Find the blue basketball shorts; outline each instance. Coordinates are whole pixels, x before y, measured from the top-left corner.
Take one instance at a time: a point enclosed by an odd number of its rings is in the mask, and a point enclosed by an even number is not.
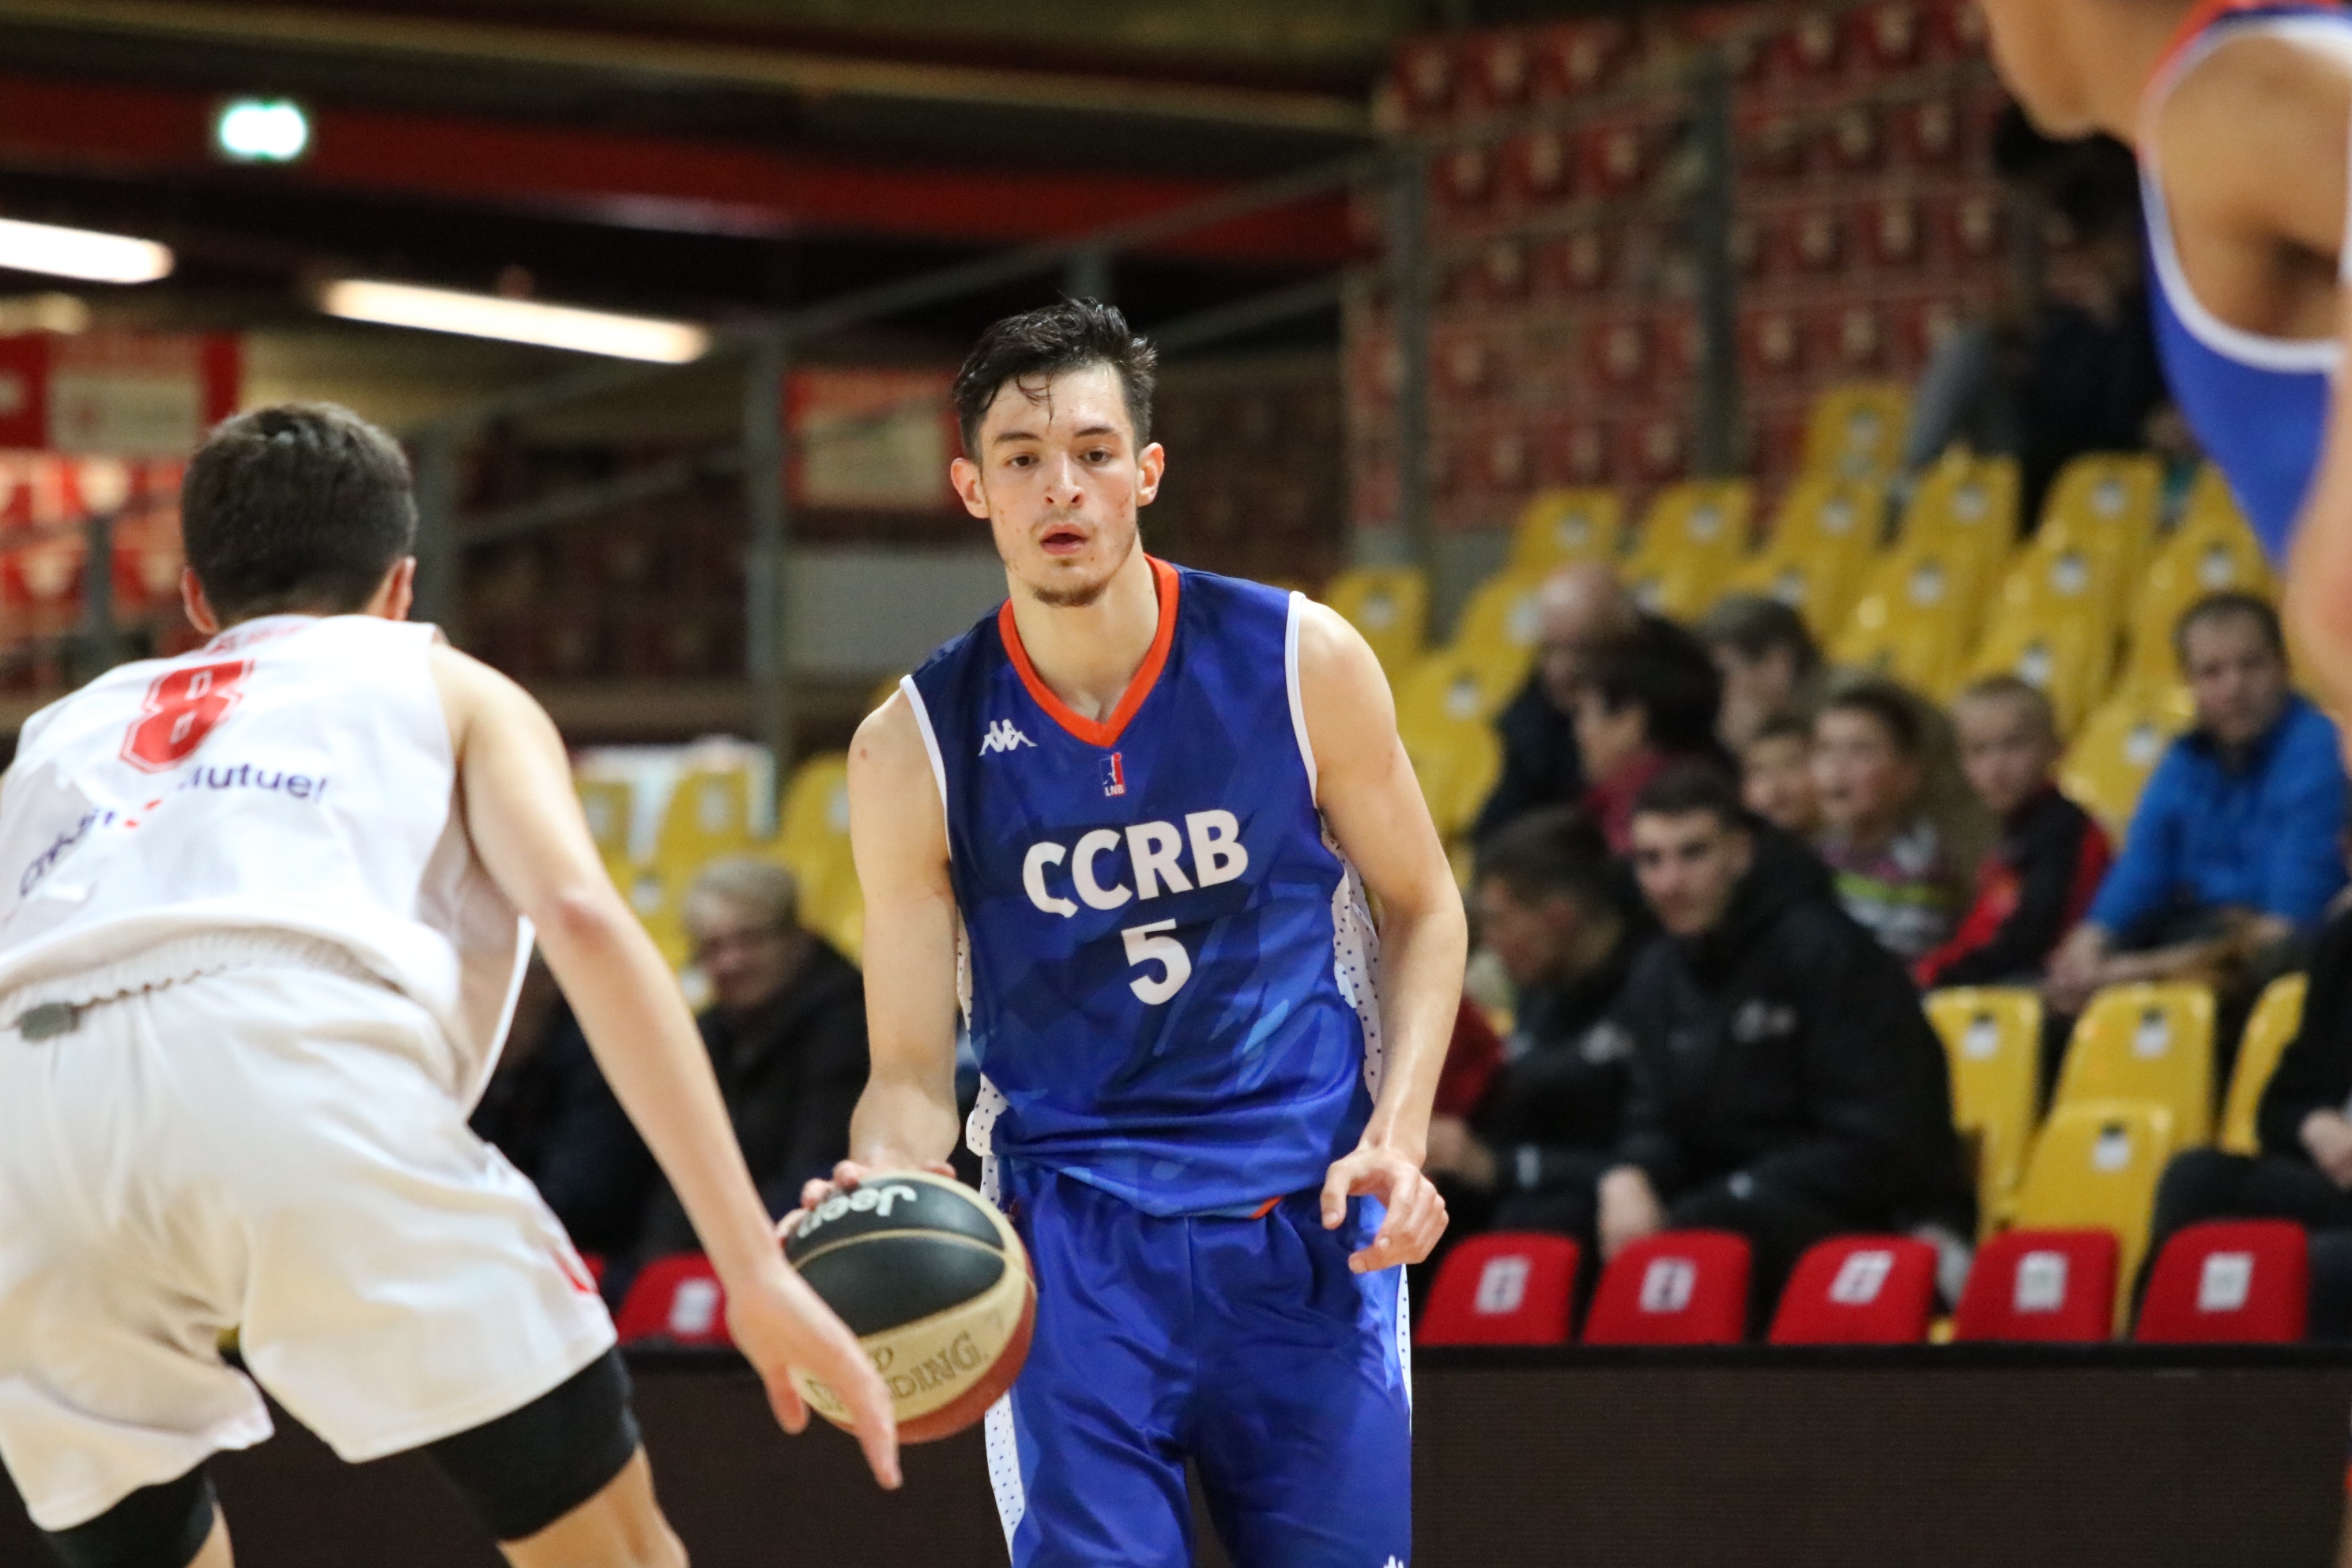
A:
[[[1197,1464],[1214,1528],[1238,1568],[1403,1568],[1411,1560],[1410,1368],[1401,1268],[1355,1275],[1346,1258],[1375,1235],[1382,1212],[1371,1200],[1352,1200],[1348,1223],[1325,1231],[1317,1192],[1289,1195],[1257,1218],[1151,1217],[1118,1198],[1033,1163],[1000,1162],[999,1194],[1031,1255],[1040,1289],[1034,1335],[1025,1370],[986,1422],[991,1471],[1014,1568],[1190,1568],[1193,1559],[1186,1460]]]

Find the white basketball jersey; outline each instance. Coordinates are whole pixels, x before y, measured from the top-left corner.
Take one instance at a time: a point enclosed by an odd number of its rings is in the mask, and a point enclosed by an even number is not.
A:
[[[530,929],[481,868],[456,812],[456,773],[446,721],[428,665],[435,627],[362,616],[278,616],[239,625],[187,657],[121,666],[33,717],[0,790],[0,994],[11,1005],[94,1001],[203,973],[237,933],[283,933],[331,942],[435,1016],[454,1051],[445,1070],[450,1089],[470,1104],[494,1064],[530,950]]]

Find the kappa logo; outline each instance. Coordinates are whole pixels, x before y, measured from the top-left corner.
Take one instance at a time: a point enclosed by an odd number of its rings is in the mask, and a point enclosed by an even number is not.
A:
[[[991,724],[985,733],[978,753],[982,756],[994,752],[1013,751],[1022,746],[1034,747],[1036,743],[1017,728],[1011,720],[1001,720]]]

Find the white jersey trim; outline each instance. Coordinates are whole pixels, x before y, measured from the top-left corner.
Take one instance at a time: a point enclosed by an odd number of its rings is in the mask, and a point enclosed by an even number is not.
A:
[[[942,755],[927,706],[911,676],[902,677],[899,685],[917,721],[942,808],[943,825],[948,805],[947,784]]]
[[[1304,708],[1299,674],[1299,643],[1301,621],[1306,600],[1304,595],[1295,590],[1289,595],[1285,637],[1285,666],[1287,699],[1295,736],[1306,773],[1311,799],[1319,804],[1319,776]]]
[[[1009,1392],[990,1406],[983,1418],[984,1443],[992,1487],[1009,1554],[1013,1550],[1013,1537],[1026,1512],[1025,1489],[1022,1477],[1014,1418]],[[1001,1173],[998,1160],[992,1154],[982,1153],[981,1192],[985,1201],[1003,1208]],[[982,1104],[993,1094],[1001,1110],[1003,1098],[982,1078]],[[984,1132],[982,1139],[971,1141],[976,1152],[984,1149]],[[973,1116],[977,1121],[981,1109],[976,1107]]]
[[[2251,368],[2280,374],[2334,374],[2342,367],[2342,346],[2336,339],[2283,339],[2254,332],[2221,321],[2194,293],[2180,260],[2163,187],[2157,123],[2162,107],[2182,81],[2221,48],[2245,37],[2264,36],[2352,55],[2352,31],[2339,22],[2314,16],[2253,17],[2217,24],[2168,64],[2150,83],[2141,105],[2138,145],[2151,252],[2163,291],[2190,334],[2213,353]],[[2347,204],[2347,236],[2339,253],[2339,277],[2352,283],[2352,203]],[[2352,146],[2352,126],[2347,126],[2347,146]]]

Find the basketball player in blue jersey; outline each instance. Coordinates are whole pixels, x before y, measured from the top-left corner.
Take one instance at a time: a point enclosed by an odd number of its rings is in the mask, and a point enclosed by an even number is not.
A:
[[[2001,77],[2042,130],[2062,137],[2107,132],[2138,151],[2157,288],[2151,295],[2159,344],[2173,397],[2228,481],[2273,563],[2286,571],[2285,607],[2305,672],[2315,678],[2339,721],[2352,714],[2352,411],[2336,405],[2333,391],[2352,323],[2341,302],[2352,261],[2352,11],[2338,4],[2294,0],[1981,0]]]
[[[1112,308],[1075,300],[999,322],[981,338],[955,386],[965,450],[951,477],[969,510],[989,522],[1006,569],[1009,601],[926,663],[860,729],[848,763],[853,842],[865,897],[872,1070],[838,1184],[893,1166],[941,1169],[955,1142],[958,978],[984,1082],[969,1135],[1034,1260],[1041,1296],[1027,1368],[986,1424],[992,1478],[1015,1564],[1179,1568],[1192,1562],[1186,1460],[1197,1463],[1218,1532],[1237,1563],[1255,1568],[1401,1568],[1411,1560],[1410,1392],[1401,1266],[1425,1258],[1445,1226],[1444,1204],[1420,1168],[1435,1085],[1460,994],[1466,934],[1462,902],[1399,740],[1388,686],[1366,644],[1339,616],[1297,595],[1166,564],[1139,548],[1138,509],[1154,499],[1165,457],[1149,435],[1154,353]]]
[[[2301,665],[2317,682],[2340,724],[2352,715],[2352,402],[2334,396],[2352,325],[2344,304],[2352,260],[2352,9],[2309,0],[1980,0],[2002,79],[2042,131],[2063,137],[2107,132],[2137,150],[2156,279],[2152,301],[2167,376],[2177,403],[2228,481],[2273,562],[2286,570],[2285,606]],[[2338,1560],[2352,1568],[2352,1520]]]

